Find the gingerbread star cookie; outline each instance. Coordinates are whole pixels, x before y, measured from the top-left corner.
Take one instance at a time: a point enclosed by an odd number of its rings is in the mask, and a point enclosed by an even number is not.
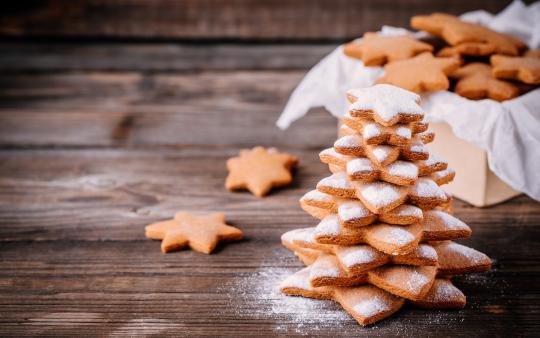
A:
[[[368,325],[385,318],[397,311],[404,305],[405,299],[372,285],[363,285],[352,287],[343,287],[327,286],[315,287],[310,284],[310,267],[306,267],[284,280],[280,286],[280,291],[287,295],[307,297],[317,299],[332,299],[338,303],[355,319],[362,325]],[[433,281],[430,289],[422,298],[408,301],[417,307],[431,309],[459,309],[465,307],[466,299],[463,293],[453,285],[450,280],[437,278]]]
[[[353,134],[344,136],[334,142],[334,147],[323,151],[325,156],[328,157],[345,162],[354,157],[367,157],[377,165],[387,165],[393,163],[399,158],[412,161],[419,160],[427,160],[429,156],[428,148],[423,144],[433,141],[435,135],[431,132],[425,133],[420,133],[412,137],[410,145],[403,147],[397,147],[389,145],[368,145],[359,134]],[[326,159],[325,164],[331,161]]]
[[[394,36],[382,35],[375,33],[366,33],[361,40],[349,43],[344,46],[344,53],[348,56],[361,59],[365,66],[375,66],[382,65],[388,62],[410,58],[420,53],[428,51],[429,52],[433,51],[433,47],[426,43],[417,40],[409,36]]]
[[[147,238],[162,240],[161,247],[161,251],[164,253],[184,248],[189,246],[193,250],[208,254],[212,252],[220,241],[233,241],[242,239],[243,234],[240,230],[225,223],[225,218],[224,214],[217,213],[204,216],[195,216],[187,212],[178,212],[173,219],[147,225],[145,229]]]
[[[524,56],[525,57],[529,57],[540,58],[540,49],[533,49],[535,50],[530,50],[525,53]]]
[[[378,181],[362,183],[349,180],[348,176],[346,172],[338,172],[328,177],[322,179],[317,185],[317,190],[324,193],[340,198],[355,198],[360,199],[367,209],[376,214],[386,213],[408,201],[411,204],[413,204],[423,209],[430,209],[448,202],[448,197],[442,188],[440,188],[438,183],[444,184],[449,182],[456,174],[452,171],[444,171],[444,175],[450,177],[435,179],[431,176],[425,177],[420,177],[414,185],[410,186],[401,186],[382,181]]]
[[[493,55],[490,60],[493,67],[492,73],[494,77],[501,79],[510,79],[520,81],[527,84],[540,84],[540,58],[532,57],[511,57],[500,55]]]
[[[457,59],[462,65],[463,62],[462,56],[476,56],[474,57],[487,56],[492,55],[496,49],[494,45],[489,44],[473,43],[466,42],[455,46],[450,46],[442,48],[437,54],[438,57],[453,57]]]
[[[492,74],[492,69],[489,65],[481,63],[470,63],[451,74],[450,77],[458,80],[454,89],[455,92],[464,97],[471,99],[479,99],[490,98],[494,100],[501,101],[507,100],[516,97],[521,93],[518,87],[512,83],[494,78]]]
[[[397,87],[386,84],[378,84],[368,88],[360,88],[352,89],[347,92],[347,97],[350,103],[348,114],[353,117],[371,119],[383,126],[389,127],[399,123],[417,122],[423,119],[424,114],[419,104],[420,99],[419,95]]]
[[[454,57],[443,57],[445,58],[434,57],[431,53],[425,52],[411,59],[396,61],[385,65],[385,75],[377,80],[377,83],[385,83],[390,84],[418,93],[429,91],[441,90],[445,90],[449,88],[449,82],[447,75],[458,69],[460,62]]]
[[[268,193],[272,188],[289,184],[292,180],[291,170],[298,164],[298,158],[288,154],[279,152],[274,148],[266,149],[262,147],[256,147],[250,150],[242,150],[239,157],[230,158],[227,162],[227,166],[229,173],[225,185],[228,190],[247,189],[258,197],[262,197]]]
[[[476,24],[463,21],[456,17],[448,14],[440,13],[436,13],[429,15],[414,16],[411,20],[411,26],[416,29],[423,30],[442,38],[451,45],[454,46],[464,43],[468,43],[468,55],[488,55],[486,53],[490,48],[493,53],[498,53],[508,55],[519,55],[519,51],[525,47],[524,43],[518,39],[508,35],[496,32],[486,27]],[[485,54],[473,54],[475,51],[473,45],[475,44],[478,46],[476,50]]]

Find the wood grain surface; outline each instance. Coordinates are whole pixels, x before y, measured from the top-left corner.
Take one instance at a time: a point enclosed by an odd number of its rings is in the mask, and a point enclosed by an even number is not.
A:
[[[493,271],[456,278],[455,283],[467,296],[468,305],[461,311],[425,311],[408,306],[390,318],[364,329],[332,302],[286,297],[275,290],[281,280],[302,267],[299,261],[279,243],[281,234],[291,229],[316,225],[316,221],[299,208],[298,199],[329,172],[318,160],[318,151],[332,144],[336,136],[335,119],[319,108],[283,132],[274,125],[291,91],[316,61],[337,46],[333,43],[284,43],[210,42],[217,38],[257,40],[296,39],[343,40],[382,23],[400,23],[413,13],[444,8],[441,1],[371,1],[359,2],[343,1],[234,1],[239,8],[249,3],[250,10],[223,11],[225,1],[213,1],[217,8],[204,14],[201,10],[207,1],[156,1],[171,6],[168,17],[145,1],[88,1],[83,2],[37,1],[2,6],[0,22],[0,126],[0,336],[285,336],[516,337],[540,335],[540,204],[523,195],[491,208],[474,208],[456,199],[455,214],[473,228],[473,237],[462,241],[494,258]],[[159,242],[144,239],[145,224],[170,217],[178,210],[225,212],[229,223],[242,229],[247,239],[219,247],[212,256],[186,250],[162,255]],[[244,192],[230,193],[224,189],[225,161],[243,148],[257,145],[276,146],[301,158],[292,186],[276,190],[262,200]],[[501,1],[444,1],[451,13],[481,7],[494,11],[503,6]],[[206,43],[130,40],[131,38],[206,39]],[[290,19],[299,13],[318,20],[316,25]],[[221,8],[220,32],[212,22]],[[202,21],[176,20],[188,16],[199,15]],[[181,13],[177,9],[187,4],[191,12]],[[54,36],[53,42],[33,37]]]
[[[485,252],[495,260],[494,269],[488,273],[456,278],[456,285],[468,295],[468,307],[459,311],[428,311],[406,308],[391,318],[368,328],[359,327],[354,320],[341,313],[337,305],[327,302],[299,299],[290,300],[274,291],[280,280],[302,266],[280,243],[280,235],[287,230],[315,225],[316,221],[300,210],[297,199],[328,172],[317,160],[317,151],[294,148],[283,148],[300,157],[301,164],[291,187],[278,190],[263,200],[246,193],[227,193],[223,187],[225,159],[239,151],[233,147],[190,147],[175,149],[153,147],[149,149],[87,149],[7,150],[0,152],[0,331],[3,336],[46,335],[75,335],[83,332],[94,335],[210,335],[215,336],[300,335],[347,336],[369,334],[375,336],[522,336],[537,334],[540,295],[537,281],[540,274],[539,265],[540,205],[524,196],[491,208],[477,209],[456,201],[456,214],[474,229],[473,237],[462,242]],[[220,247],[216,254],[209,256],[189,251],[160,254],[159,242],[144,240],[143,229],[145,224],[172,216],[179,209],[201,212],[224,211],[229,222],[245,231],[246,240]]]
[[[349,39],[359,36],[362,32],[378,30],[382,24],[407,28],[411,15],[444,10],[450,13],[457,14],[481,8],[491,12],[498,12],[511,2],[507,0],[361,0],[220,0],[125,0],[121,1],[99,0],[73,1],[50,0],[42,1],[5,2],[0,13],[0,34],[10,36],[109,38],[184,39],[202,40],[221,39],[244,40],[338,40]]]

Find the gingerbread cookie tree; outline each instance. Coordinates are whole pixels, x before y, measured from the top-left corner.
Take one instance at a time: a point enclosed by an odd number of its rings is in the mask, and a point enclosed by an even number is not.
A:
[[[466,300],[462,292],[453,285],[450,278],[455,275],[490,270],[491,260],[482,253],[452,241],[471,235],[471,229],[464,223],[451,215],[451,199],[439,186],[453,180],[454,174],[445,161],[430,153],[425,144],[433,141],[434,135],[427,131],[428,125],[422,122],[423,116],[418,95],[391,85],[381,84],[369,88],[349,90],[348,97],[351,104],[341,129],[342,137],[335,142],[334,146],[321,152],[320,157],[333,174],[319,182],[316,189],[305,194],[300,201],[302,208],[321,221],[316,227],[292,230],[282,236],[282,243],[295,253],[307,267],[287,278],[280,287],[284,294],[323,299],[331,299],[337,302],[362,325],[370,324],[389,316],[407,303],[420,308],[451,309],[464,307]]]

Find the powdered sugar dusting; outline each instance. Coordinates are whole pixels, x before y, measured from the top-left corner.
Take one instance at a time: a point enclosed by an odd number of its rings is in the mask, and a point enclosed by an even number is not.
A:
[[[280,284],[280,288],[297,288],[305,290],[314,290],[309,282],[309,276],[310,268],[308,267],[290,275],[284,280]]]
[[[388,234],[385,239],[388,243],[390,243],[400,245],[405,245],[414,241],[415,240],[415,236],[401,227],[393,227],[388,230]]]
[[[438,281],[434,286],[434,291],[431,295],[431,300],[437,302],[441,302],[450,300],[454,298],[462,295],[461,291],[454,286],[452,284],[450,281]]]
[[[317,185],[317,187],[322,186],[332,187],[333,188],[348,189],[352,188],[352,187],[349,181],[345,172],[340,172],[332,175],[321,180]]]
[[[401,195],[399,188],[391,184],[382,182],[376,182],[372,183],[365,184],[360,187],[360,193],[363,198],[371,204],[375,206],[382,206],[387,205],[399,199]]]
[[[334,146],[334,147],[341,148],[339,147],[344,148],[361,147],[362,145],[362,140],[356,135],[348,135],[343,137],[342,137],[335,141]]]
[[[443,178],[450,175],[455,174],[455,173],[454,169],[450,168],[447,168],[447,169],[439,171],[436,172],[432,174],[435,179],[438,179]]]
[[[413,192],[416,196],[425,197],[433,197],[443,199],[447,198],[444,190],[439,187],[433,180],[426,178],[420,178],[416,184],[413,188]]]
[[[447,162],[434,153],[430,153],[428,159],[423,161],[424,165],[429,166],[430,166],[441,163],[447,163]]]
[[[366,158],[357,158],[347,162],[346,169],[348,174],[367,173],[371,172],[375,169],[372,164],[370,160]]]
[[[412,179],[416,179],[418,176],[418,167],[414,164],[410,162],[402,161],[397,161],[385,167],[390,175],[401,177]]]
[[[368,216],[372,213],[360,202],[352,201],[350,202],[346,202],[339,205],[338,210],[338,214],[341,220],[346,221],[363,218]]]
[[[429,151],[429,150],[424,144],[418,143],[414,143],[416,144],[411,145],[410,149],[412,152],[419,153],[428,153]]]
[[[308,192],[304,195],[302,196],[301,200],[310,200],[328,202],[334,201],[331,195],[321,192],[315,189]]]
[[[339,250],[338,255],[341,263],[347,268],[362,264],[366,264],[374,262],[377,258],[377,253],[375,249],[369,246],[365,245],[360,245],[358,246],[344,247]]]
[[[376,159],[380,162],[384,161],[389,155],[392,149],[390,146],[377,146],[373,148],[372,153]]]
[[[407,278],[406,286],[408,290],[414,293],[416,293],[420,291],[424,286],[430,282],[430,279],[426,276],[420,273],[416,270],[413,270],[408,279]]]
[[[323,301],[300,297],[287,296],[281,293],[278,286],[284,280],[293,274],[300,267],[277,267],[263,261],[256,271],[236,273],[234,277],[228,280],[216,290],[216,295],[228,298],[227,315],[239,319],[245,319],[268,322],[270,319],[277,324],[273,328],[277,335],[285,335],[292,334],[297,335],[314,336],[321,332],[326,332],[330,329],[337,329],[346,325],[355,330],[361,330],[352,324],[356,322],[338,305],[332,301]],[[279,255],[282,262],[292,258],[291,254],[280,249],[272,253],[273,256]],[[294,279],[291,286],[306,288],[305,282]]]
[[[435,249],[432,246],[424,244],[422,244],[417,247],[416,251],[415,251],[417,256],[427,259],[434,260],[438,259],[437,258],[437,253]]]
[[[380,136],[382,132],[381,128],[378,124],[374,123],[370,123],[366,125],[365,125],[363,129],[363,136],[366,140]]]
[[[335,215],[328,215],[317,225],[315,229],[315,233],[318,235],[339,235],[340,231],[340,226],[338,217]]]
[[[430,210],[426,212],[426,217],[432,217],[437,219],[442,222],[445,226],[446,228],[451,229],[457,230],[462,229],[468,229],[468,227],[465,223],[453,216],[443,211],[439,210]]]
[[[310,281],[317,278],[328,277],[333,277],[335,278],[341,276],[341,271],[335,259],[330,259],[329,257],[325,257],[322,259],[318,259],[310,268]]]
[[[350,110],[361,110],[365,111],[369,110],[374,112],[384,120],[389,121],[396,117],[400,113],[404,113],[416,115],[423,115],[422,109],[419,105],[420,96],[409,91],[387,84],[378,84],[368,88],[360,88],[349,90],[348,94],[357,98],[357,101],[351,105]]]
[[[421,218],[423,215],[423,210],[415,206],[406,204],[404,204],[392,210],[391,212],[403,217],[417,217]]]
[[[367,318],[374,316],[382,312],[385,312],[391,310],[390,306],[382,297],[378,296],[373,296],[368,299],[362,300],[357,304],[353,306],[353,311],[362,317]]]
[[[335,151],[334,147],[325,149],[319,153],[319,156],[327,156],[335,158],[340,160],[344,160],[345,161],[350,159],[350,157],[339,153]]]
[[[446,248],[446,249],[464,257],[473,264],[481,263],[486,257],[484,254],[472,248],[456,243],[457,242],[448,241],[443,244]]]
[[[300,228],[302,229],[297,229],[291,230],[283,234],[282,233],[281,240],[283,241],[291,243],[295,241],[306,242],[314,242],[314,228]]]
[[[411,129],[407,127],[401,126],[397,128],[396,129],[396,135],[397,135],[403,138],[410,139],[411,139],[412,135]]]

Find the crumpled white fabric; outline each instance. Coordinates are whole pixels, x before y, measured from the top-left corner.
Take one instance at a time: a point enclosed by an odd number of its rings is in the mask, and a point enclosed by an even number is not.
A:
[[[496,175],[513,188],[526,194],[540,202],[540,88],[520,97],[502,102],[491,100],[470,100],[448,91],[431,92],[422,95],[422,106],[425,110],[427,121],[448,123],[457,136],[474,144],[487,152],[489,167]],[[305,115],[310,108],[322,106],[335,116],[340,117],[345,113],[348,105],[344,93],[351,88],[371,86],[383,73],[383,67],[365,67],[360,60],[350,58],[344,55],[341,45],[311,69],[292,94],[277,123],[278,127],[285,129],[294,121]],[[520,38],[532,49],[540,47],[540,1],[528,6],[519,1],[515,1],[497,15],[492,15],[484,11],[469,12],[461,16],[464,20],[481,23],[494,29]],[[406,34],[411,32],[401,28],[383,27],[382,34]],[[414,33],[416,37],[423,33]]]

